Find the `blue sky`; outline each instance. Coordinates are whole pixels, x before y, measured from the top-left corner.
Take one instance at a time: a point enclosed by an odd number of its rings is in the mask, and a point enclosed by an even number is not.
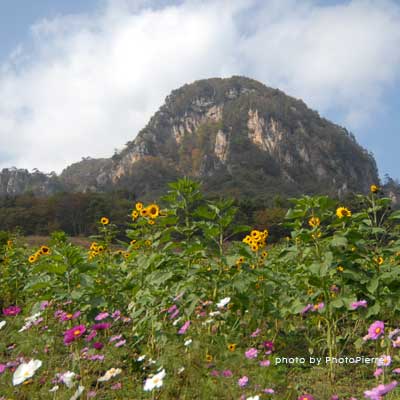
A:
[[[172,90],[187,82],[214,76],[246,75],[303,100],[322,115],[353,132],[360,143],[375,155],[381,176],[386,173],[395,178],[400,178],[400,166],[397,155],[400,142],[400,2],[393,0],[356,0],[342,1],[320,0],[203,0],[159,1],[109,0],[2,0],[0,17],[0,139],[4,145],[0,148],[0,167],[16,166],[23,168],[61,171],[63,167],[86,156],[107,157],[135,136]]]

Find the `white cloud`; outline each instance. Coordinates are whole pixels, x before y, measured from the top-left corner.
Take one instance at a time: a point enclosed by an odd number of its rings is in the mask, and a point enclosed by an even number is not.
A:
[[[270,86],[282,88],[289,94],[302,98],[311,106],[325,113],[335,109],[343,113],[350,127],[366,123],[371,109],[377,106],[386,88],[398,81],[400,67],[400,7],[390,1],[353,1],[342,5],[321,7],[315,1],[273,0],[201,1],[189,0],[167,6],[146,1],[110,0],[103,9],[90,15],[66,16],[40,21],[31,29],[33,44],[29,50],[20,46],[0,68],[0,140],[5,144],[0,151],[0,166],[37,167],[46,171],[61,169],[84,156],[110,156],[115,148],[134,138],[170,92],[185,83],[208,77],[242,74],[258,79]]]

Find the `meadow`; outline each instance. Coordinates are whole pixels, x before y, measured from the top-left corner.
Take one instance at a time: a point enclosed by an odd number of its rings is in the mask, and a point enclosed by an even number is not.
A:
[[[231,200],[205,200],[198,183],[183,179],[170,184],[170,190],[158,203],[146,204],[139,202],[132,204],[125,241],[118,240],[117,228],[106,214],[98,219],[98,233],[87,247],[70,243],[63,232],[54,232],[49,242],[34,247],[25,245],[21,237],[10,235],[2,246],[0,277],[0,400],[67,399],[230,399],[251,400],[270,399],[301,400],[400,399],[397,376],[400,372],[400,325],[400,211],[392,211],[390,202],[373,183],[369,195],[357,195],[351,207],[324,196],[294,198],[284,221],[291,234],[277,243],[269,244],[267,226],[240,226],[235,221],[236,210]]]

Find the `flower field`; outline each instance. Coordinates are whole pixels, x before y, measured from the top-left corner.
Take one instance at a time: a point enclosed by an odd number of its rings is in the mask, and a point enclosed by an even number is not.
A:
[[[236,210],[231,200],[206,201],[197,183],[183,179],[170,185],[170,190],[160,201],[150,204],[135,203],[127,213],[126,241],[118,239],[120,233],[108,216],[99,216],[98,233],[89,248],[72,245],[61,232],[54,233],[49,242],[35,249],[24,246],[20,238],[11,236],[1,251],[0,287],[1,291],[0,344],[0,399],[30,400],[39,399],[237,399],[250,400],[271,399],[302,400],[399,399],[400,349],[400,212],[391,210],[390,200],[381,196],[378,186],[372,185],[370,195],[357,195],[350,204],[340,204],[325,196],[295,198],[284,222],[291,234],[274,245],[268,242],[268,226],[240,226],[235,223]]]

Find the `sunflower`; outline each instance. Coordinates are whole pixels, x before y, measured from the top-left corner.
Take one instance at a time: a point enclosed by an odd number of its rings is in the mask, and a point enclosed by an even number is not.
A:
[[[93,242],[90,247],[90,250],[93,251],[97,251],[98,245],[98,243],[94,242]]]
[[[135,207],[137,211],[141,211],[143,208],[143,203],[139,202],[137,202],[135,206]]]
[[[231,344],[228,345],[228,349],[230,352],[234,352],[236,348],[236,344],[231,343]]]
[[[339,265],[337,268],[338,273],[339,272],[343,272],[344,270],[344,268],[343,267]]]
[[[148,220],[148,224],[153,225],[155,224],[155,222],[152,218],[151,220]]]
[[[254,264],[253,263],[250,267],[251,270],[252,268],[252,270],[256,269],[256,265]]]
[[[148,209],[146,208],[142,208],[140,211],[140,215],[143,217],[147,217],[148,215]]]
[[[107,217],[103,217],[100,219],[100,223],[103,225],[108,225],[109,223],[109,219]]]
[[[352,215],[351,211],[347,208],[343,207],[339,207],[338,209],[337,207],[336,213],[337,217],[341,219],[341,218],[346,217],[350,217]]]
[[[129,258],[130,254],[131,253],[125,252],[123,256],[125,257],[123,258],[127,258],[125,259]]]
[[[250,234],[251,238],[255,239],[253,240],[258,240],[260,237],[261,232],[260,232],[257,230],[252,230]]]
[[[268,253],[267,251],[263,251],[261,255],[263,258],[267,257]]]
[[[370,191],[373,193],[377,193],[379,191],[379,187],[376,185],[374,184],[370,186]]]
[[[245,235],[247,236],[242,240],[243,243],[250,244],[248,243],[252,240],[250,236],[249,235]]]
[[[132,217],[134,220],[138,218],[139,214],[140,213],[136,210],[133,210],[131,216],[132,214]]]
[[[11,248],[13,244],[12,240],[7,240],[7,247],[10,248]]]
[[[154,219],[158,217],[159,215],[160,209],[159,211],[159,206],[155,204],[150,204],[147,208],[149,217]]]
[[[100,253],[104,251],[104,246],[100,245],[99,247],[98,245],[97,252]]]
[[[42,254],[47,255],[45,254],[50,254],[50,248],[44,245],[40,247],[40,250]]]
[[[251,245],[251,250],[255,252],[258,251],[258,244],[254,243]]]
[[[208,362],[212,362],[213,358],[212,355],[207,354],[206,357],[206,361]]]
[[[383,257],[381,256],[379,256],[375,258],[375,260],[378,265],[382,265],[384,261]]]
[[[35,255],[31,255],[28,259],[29,262],[32,263],[36,262],[37,258],[37,256]]]
[[[309,219],[308,223],[310,227],[315,228],[319,226],[320,224],[320,219],[317,217],[313,216]]]
[[[134,245],[137,241],[136,239],[132,239],[130,242],[130,245]]]
[[[151,240],[146,240],[144,244],[149,247],[150,247],[152,243]]]

